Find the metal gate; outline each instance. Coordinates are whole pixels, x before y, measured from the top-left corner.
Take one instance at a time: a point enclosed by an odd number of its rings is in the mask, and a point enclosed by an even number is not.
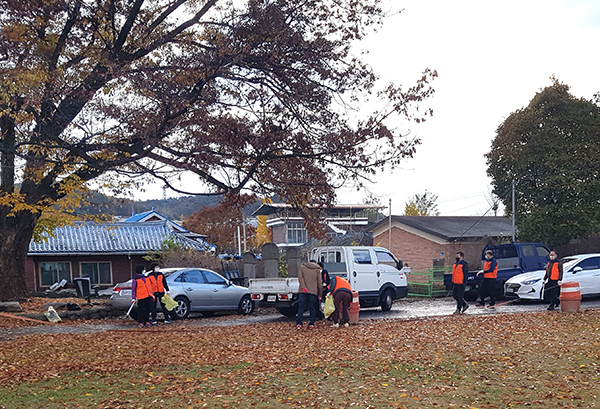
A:
[[[442,297],[447,296],[448,292],[444,286],[444,274],[451,271],[449,267],[436,267],[425,270],[412,270],[407,276],[407,282],[409,291],[408,296],[419,297]]]

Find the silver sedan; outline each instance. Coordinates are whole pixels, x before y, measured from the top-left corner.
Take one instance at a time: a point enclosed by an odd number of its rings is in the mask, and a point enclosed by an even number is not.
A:
[[[174,310],[178,318],[183,319],[187,317],[191,311],[200,312],[205,316],[211,316],[215,311],[234,310],[240,314],[247,315],[252,313],[254,309],[254,304],[249,293],[248,288],[232,284],[231,282],[215,272],[207,269],[195,268],[170,268],[161,270],[165,277],[170,291],[170,296],[179,304]],[[114,286],[110,301],[110,305],[118,309],[128,310],[131,305],[132,295],[132,279],[125,282],[119,283]]]

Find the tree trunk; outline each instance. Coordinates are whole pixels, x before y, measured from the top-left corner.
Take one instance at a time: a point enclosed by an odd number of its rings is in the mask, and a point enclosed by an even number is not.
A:
[[[5,207],[0,207],[0,301],[8,301],[13,300],[27,296],[29,292],[26,285],[25,274],[25,262],[27,255],[30,241],[32,237],[35,224],[39,215],[23,211],[15,214],[15,216],[7,216],[9,210]]]

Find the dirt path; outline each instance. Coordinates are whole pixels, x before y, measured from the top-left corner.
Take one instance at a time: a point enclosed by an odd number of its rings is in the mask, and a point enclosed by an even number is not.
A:
[[[440,299],[407,299],[396,302],[390,311],[384,312],[379,309],[365,309],[360,312],[360,321],[375,320],[402,320],[450,315],[454,310],[454,300],[450,298]],[[0,328],[0,342],[31,334],[69,334],[90,333],[125,330],[138,330],[136,321],[131,320],[113,320],[109,323],[88,323],[80,325],[65,324],[30,326],[17,328]],[[293,322],[293,320],[273,311],[266,311],[249,316],[241,316],[233,314],[221,315],[210,318],[203,318],[198,315],[187,320],[170,324],[158,323],[159,326],[170,325],[174,327],[185,326],[218,327],[262,323]],[[495,310],[490,310],[486,308],[477,308],[472,301],[471,306],[465,315],[509,314],[513,313],[545,311],[546,304],[499,303]],[[581,309],[600,309],[600,298],[585,300],[581,303]],[[552,314],[560,314],[558,310]]]

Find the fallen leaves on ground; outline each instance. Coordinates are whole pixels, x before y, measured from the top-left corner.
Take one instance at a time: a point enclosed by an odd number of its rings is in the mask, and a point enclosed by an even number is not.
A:
[[[121,378],[134,376],[127,384],[136,391],[133,395],[125,390],[118,396],[105,397],[95,403],[99,407],[132,407],[125,402],[138,402],[139,407],[150,407],[138,400],[143,396],[168,402],[172,396],[189,398],[191,407],[262,407],[279,403],[288,407],[412,407],[457,405],[467,407],[483,407],[535,405],[539,407],[587,407],[599,393],[600,311],[589,310],[574,314],[547,313],[501,314],[490,316],[454,316],[413,320],[394,320],[365,322],[349,328],[331,328],[328,323],[319,323],[314,330],[296,330],[292,323],[268,323],[223,327],[196,327],[185,321],[167,326],[90,334],[48,335],[27,336],[3,343],[0,352],[0,384],[11,385],[26,382],[31,385],[59,378],[97,381],[92,397]]]

